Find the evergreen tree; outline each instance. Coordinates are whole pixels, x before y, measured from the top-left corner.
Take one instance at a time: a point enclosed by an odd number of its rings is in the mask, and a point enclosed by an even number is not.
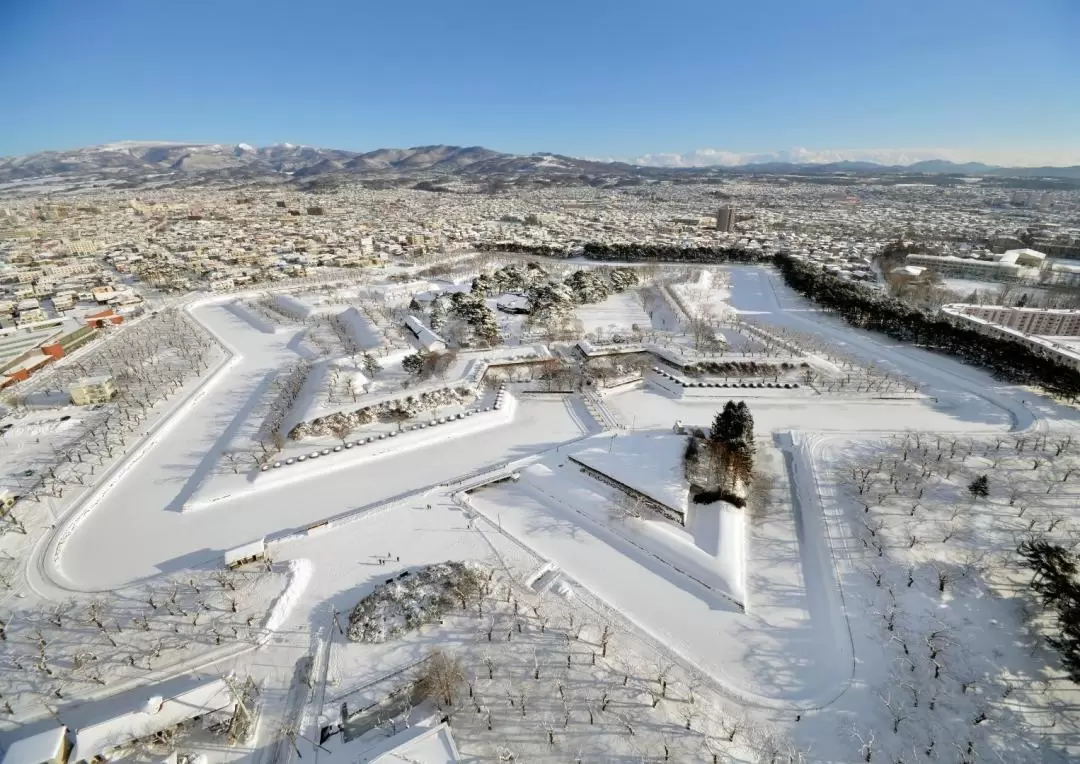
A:
[[[639,278],[636,269],[629,267],[619,267],[611,270],[608,275],[612,288],[616,293],[620,293],[638,284]]]
[[[977,477],[968,485],[968,490],[973,498],[986,498],[989,494],[989,483],[988,476],[984,474]]]
[[[729,400],[721,411],[715,415],[710,432],[710,438],[713,442],[729,445],[734,439],[739,426],[739,417],[737,405],[734,401]]]
[[[1047,637],[1047,641],[1059,654],[1064,668],[1072,682],[1080,683],[1080,587],[1076,580],[1078,562],[1064,547],[1039,539],[1021,541],[1017,550],[1026,567],[1035,572],[1031,585],[1045,605],[1056,610],[1060,633]]]
[[[737,435],[732,444],[732,448],[744,454],[747,458],[752,459],[756,449],[754,439],[754,421],[748,406],[745,401],[740,401],[736,406],[735,412],[737,425]]]
[[[432,301],[429,319],[429,325],[433,331],[439,331],[445,324],[449,312],[448,299],[445,295],[440,295]]]
[[[419,376],[423,370],[427,356],[427,352],[421,349],[417,353],[403,357],[401,364],[402,369],[411,375],[415,376]]]
[[[376,359],[369,353],[364,353],[362,359],[362,367],[365,373],[369,378],[373,378],[382,368]]]
[[[709,437],[723,481],[733,486],[740,481],[747,483],[751,478],[755,448],[752,416],[745,402],[728,401],[722,410],[715,415]]]
[[[496,286],[492,277],[486,274],[481,274],[474,278],[471,287],[471,293],[480,297],[489,297],[496,294]]]

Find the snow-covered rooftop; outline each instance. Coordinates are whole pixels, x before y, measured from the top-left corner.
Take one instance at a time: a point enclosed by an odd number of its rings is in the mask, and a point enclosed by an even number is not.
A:
[[[71,761],[88,761],[128,742],[177,725],[194,717],[229,708],[235,703],[224,679],[216,679],[198,685],[169,698],[152,695],[145,700],[142,708],[122,713],[98,723],[78,729],[75,734],[75,745]]]
[[[44,764],[54,761],[63,748],[66,730],[65,726],[58,726],[51,729],[19,739],[9,745],[0,760],[0,764]]]

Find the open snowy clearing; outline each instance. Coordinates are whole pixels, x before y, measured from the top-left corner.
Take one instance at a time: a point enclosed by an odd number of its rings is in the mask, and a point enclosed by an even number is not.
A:
[[[634,325],[643,329],[650,326],[651,320],[642,305],[642,301],[637,291],[629,291],[613,295],[598,303],[579,306],[575,310],[575,314],[582,323],[585,334],[594,334],[602,336],[628,335]]]

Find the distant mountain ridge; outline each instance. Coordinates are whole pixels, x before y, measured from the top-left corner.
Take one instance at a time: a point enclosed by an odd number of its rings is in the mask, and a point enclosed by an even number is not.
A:
[[[699,178],[734,174],[851,175],[974,175],[997,177],[1080,179],[1080,166],[1066,167],[1008,168],[976,163],[957,164],[946,160],[926,160],[907,165],[884,165],[861,161],[844,161],[821,164],[782,162],[761,162],[735,166],[685,167],[640,166],[623,162],[596,161],[546,153],[522,155],[504,153],[478,146],[465,147],[441,145],[378,149],[367,153],[283,143],[258,148],[245,144],[214,144],[127,141],[67,151],[49,151],[21,156],[0,158],[0,183],[55,178],[83,178],[133,185],[148,183],[190,185],[205,181],[310,183],[330,179],[358,178],[378,183],[420,179],[433,183],[460,177],[464,180],[517,183],[566,183],[607,184],[669,179],[686,182]]]

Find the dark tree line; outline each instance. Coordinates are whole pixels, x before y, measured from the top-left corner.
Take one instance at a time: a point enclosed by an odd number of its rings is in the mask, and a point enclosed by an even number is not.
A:
[[[530,245],[512,242],[494,242],[477,245],[480,251],[521,253],[554,258],[564,258],[580,256],[603,261],[657,261],[680,262],[760,264],[771,262],[772,255],[758,250],[748,250],[743,248],[702,246],[691,247],[657,244],[587,243],[578,247],[558,247],[543,245]]]
[[[1057,361],[1049,355],[1032,349],[1017,341],[990,336],[952,323],[934,314],[915,308],[900,300],[888,297],[866,287],[829,274],[812,264],[781,254],[773,259],[788,286],[821,305],[836,312],[849,323],[860,328],[881,332],[896,339],[955,356],[968,363],[986,368],[998,378],[1009,382],[1038,385],[1049,391],[1072,399],[1080,395],[1080,371]]]

